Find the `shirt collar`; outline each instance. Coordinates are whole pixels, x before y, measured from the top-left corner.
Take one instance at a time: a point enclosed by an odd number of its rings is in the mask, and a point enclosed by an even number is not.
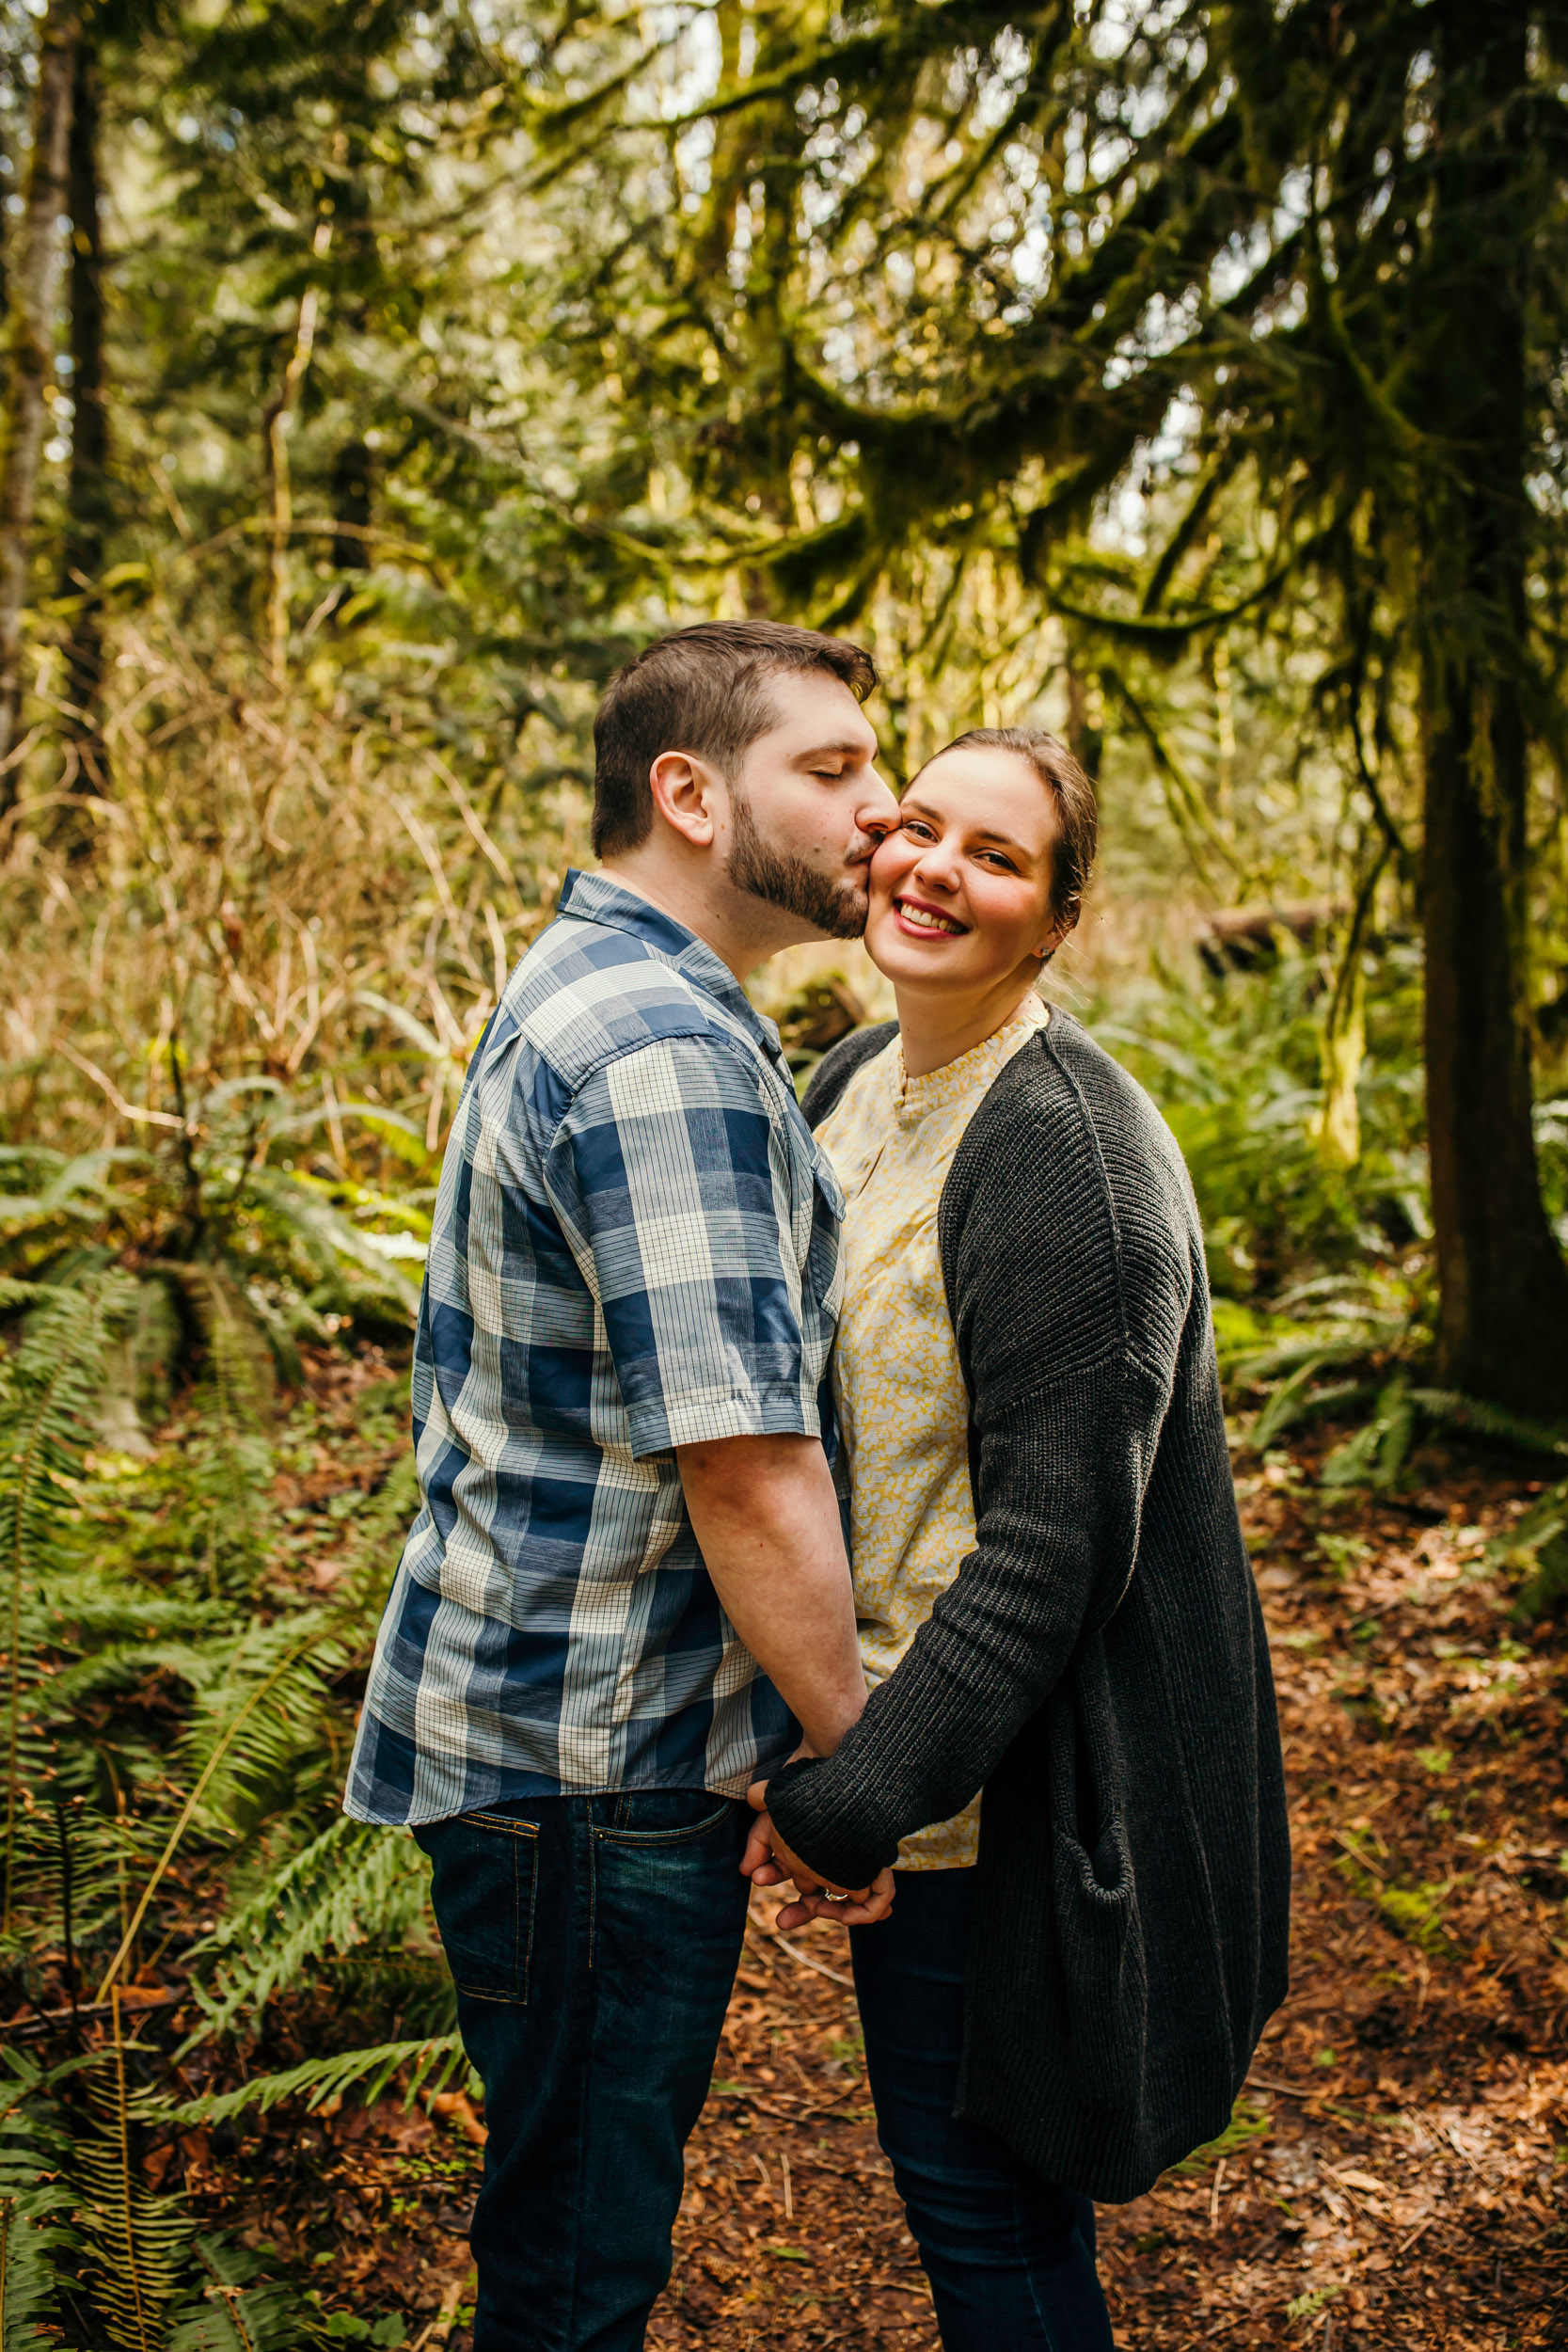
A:
[[[774,1022],[758,1013],[722,959],[689,929],[607,875],[568,869],[557,908],[558,916],[586,921],[626,932],[677,967],[687,977],[720,1003],[774,1061],[783,1064],[784,1055]]]

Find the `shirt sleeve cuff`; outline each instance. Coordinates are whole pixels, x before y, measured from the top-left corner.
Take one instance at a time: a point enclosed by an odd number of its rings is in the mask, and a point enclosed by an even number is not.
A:
[[[656,1399],[629,1406],[627,1417],[633,1457],[638,1460],[676,1447],[745,1436],[792,1435],[819,1438],[822,1433],[816,1401],[792,1386],[780,1385],[736,1391],[719,1391]]]

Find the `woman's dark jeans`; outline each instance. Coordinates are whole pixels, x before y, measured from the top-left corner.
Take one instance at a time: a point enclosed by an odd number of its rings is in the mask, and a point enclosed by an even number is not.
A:
[[[433,1904],[455,1983],[464,2045],[483,2084],[489,2139],[470,2238],[479,2272],[473,2352],[634,2352],[671,2268],[671,2232],[683,2190],[683,2147],[704,2103],[740,1950],[750,1888],[738,1868],[750,1817],[744,1804],[698,1790],[641,1790],[613,1795],[515,1802],[416,1831],[434,1866]]]
[[[1095,2211],[1087,2197],[1049,2185],[1016,2159],[993,2134],[952,2117],[962,2047],[964,1971],[975,1872],[954,1869],[898,1873],[894,1911],[882,1923],[851,1931],[854,1977],[881,2146],[890,2161],[931,2289],[945,2352],[1112,2352],[1113,2337],[1095,2263]]]

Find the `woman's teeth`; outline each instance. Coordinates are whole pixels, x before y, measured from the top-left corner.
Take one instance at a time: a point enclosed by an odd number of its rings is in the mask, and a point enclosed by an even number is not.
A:
[[[933,911],[901,900],[896,900],[897,910],[905,920],[918,927],[953,935],[962,935],[965,927]]]

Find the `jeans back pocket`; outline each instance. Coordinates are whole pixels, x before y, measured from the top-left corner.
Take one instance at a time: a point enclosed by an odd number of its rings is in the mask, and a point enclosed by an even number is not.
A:
[[[539,1825],[503,1814],[478,1812],[423,1828],[416,1833],[433,1863],[432,1901],[448,1964],[458,1992],[477,1999],[526,2005],[534,1925]]]

